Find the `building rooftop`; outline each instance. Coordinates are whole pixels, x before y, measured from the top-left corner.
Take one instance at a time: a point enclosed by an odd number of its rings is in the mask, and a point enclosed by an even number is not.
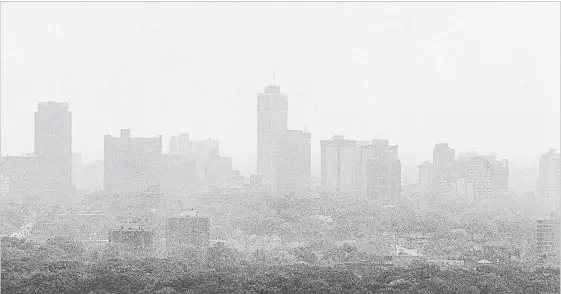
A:
[[[208,216],[195,212],[197,211],[192,210],[190,211],[184,211],[174,216],[176,218],[208,218]]]

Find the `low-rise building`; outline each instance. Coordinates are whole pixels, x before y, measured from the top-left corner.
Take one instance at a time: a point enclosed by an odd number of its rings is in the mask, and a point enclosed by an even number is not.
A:
[[[129,246],[137,250],[149,250],[153,249],[153,245],[154,231],[145,229],[138,223],[124,223],[119,227],[115,229],[110,231],[109,236],[109,242],[114,243],[124,244]]]
[[[187,247],[198,252],[204,252],[209,248],[210,232],[210,221],[208,216],[199,214],[194,211],[190,211],[186,212],[183,212],[166,220],[166,248],[168,257],[182,255]]]

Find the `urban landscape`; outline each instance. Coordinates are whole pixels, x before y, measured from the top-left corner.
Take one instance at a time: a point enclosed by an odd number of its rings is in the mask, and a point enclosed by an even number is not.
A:
[[[68,100],[51,101],[33,97],[34,113],[27,108],[20,121],[33,122],[32,152],[18,155],[1,153],[1,292],[6,293],[451,293],[560,293],[559,267],[560,239],[561,164],[558,145],[526,152],[540,157],[523,170],[517,162],[499,154],[463,149],[445,137],[429,146],[408,146],[387,137],[353,137],[354,132],[331,131],[331,136],[317,136],[305,125],[289,128],[303,101],[291,98],[276,80],[274,68],[272,78],[263,88],[253,89],[252,107],[241,114],[257,118],[250,131],[256,140],[235,142],[253,151],[254,167],[241,170],[243,159],[227,156],[223,146],[232,143],[209,134],[193,135],[193,126],[178,124],[182,131],[168,137],[169,129],[143,137],[133,128],[111,124],[112,132],[102,137],[80,130],[79,117]],[[85,161],[73,145],[77,136],[103,147],[103,158]],[[399,148],[433,149],[419,161],[404,160]],[[164,118],[144,117],[149,123]],[[158,102],[149,106],[157,112]],[[17,122],[6,128],[18,129]],[[308,117],[294,119],[299,124]],[[188,106],[197,109],[196,100]],[[394,122],[376,127],[384,129]]]

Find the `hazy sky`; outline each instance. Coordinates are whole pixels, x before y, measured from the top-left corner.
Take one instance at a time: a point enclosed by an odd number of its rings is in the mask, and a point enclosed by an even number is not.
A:
[[[276,80],[289,98],[289,129],[308,129],[312,135],[313,173],[319,175],[320,157],[319,141],[338,133],[360,141],[383,137],[398,145],[403,165],[414,165],[431,158],[435,142],[447,142],[459,152],[473,150],[483,153],[493,152],[514,162],[536,164],[538,154],[560,145],[560,3],[1,3],[1,153],[14,155],[33,151],[33,117],[39,101],[67,101],[73,114],[73,151],[82,154],[84,162],[103,159],[103,134],[119,135],[120,128],[131,128],[131,136],[164,136],[164,152],[171,135],[188,131],[194,139],[220,139],[221,155],[233,157],[234,166],[247,173],[255,170],[256,134],[256,96],[272,78],[272,70],[276,70]]]

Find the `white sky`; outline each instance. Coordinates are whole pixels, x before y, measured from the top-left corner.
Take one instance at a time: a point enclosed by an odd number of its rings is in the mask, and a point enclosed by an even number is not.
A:
[[[313,173],[319,175],[320,141],[338,133],[357,140],[384,138],[398,144],[403,165],[415,165],[432,157],[432,149],[437,142],[447,142],[459,152],[473,150],[483,153],[492,152],[515,163],[536,165],[537,156],[551,148],[560,148],[560,3],[237,3],[1,3],[1,153],[15,155],[33,151],[33,117],[38,101],[68,101],[73,115],[73,148],[87,163],[103,158],[103,134],[118,135],[121,128],[130,128],[133,136],[164,136],[164,152],[170,136],[182,132],[190,132],[193,139],[220,139],[221,155],[232,157],[236,167],[247,173],[255,170],[256,132],[256,96],[271,79],[273,69],[283,92],[289,94],[289,129],[307,129],[312,133]]]

